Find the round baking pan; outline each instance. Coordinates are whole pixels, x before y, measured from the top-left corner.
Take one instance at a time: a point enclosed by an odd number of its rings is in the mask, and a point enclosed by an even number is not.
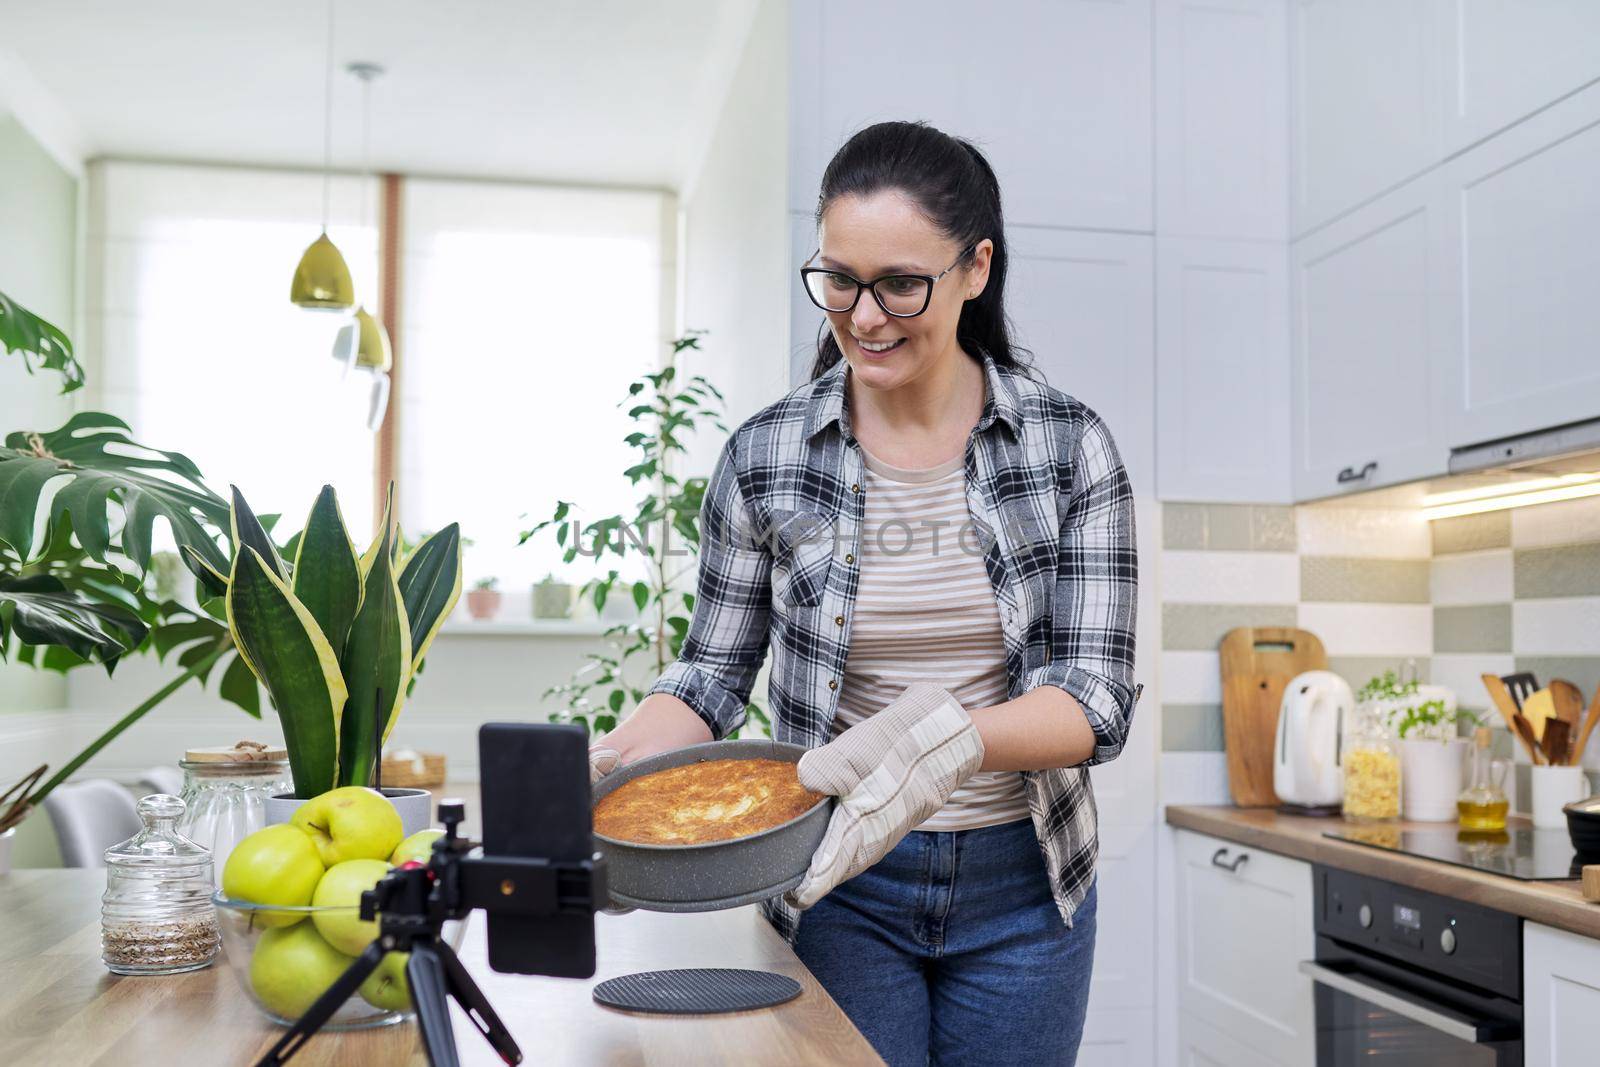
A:
[[[669,845],[626,842],[595,833],[596,848],[606,857],[609,894],[617,904],[649,910],[673,912],[711,911],[739,906],[776,896],[795,886],[803,876],[827,828],[833,797],[824,797],[804,813],[776,827],[735,839],[691,845]],[[714,741],[669,751],[624,766],[602,778],[593,788],[593,804],[631,780],[657,771],[710,760],[759,758],[795,762],[808,750],[796,744],[754,739]]]

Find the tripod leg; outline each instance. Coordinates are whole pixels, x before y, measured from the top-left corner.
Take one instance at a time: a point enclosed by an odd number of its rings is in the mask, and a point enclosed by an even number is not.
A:
[[[446,997],[449,987],[445,969],[437,949],[440,943],[418,940],[413,943],[406,967],[406,973],[425,1049],[432,1067],[459,1067]]]
[[[285,1062],[314,1034],[325,1024],[345,1001],[377,967],[385,954],[375,941],[368,946],[361,956],[356,958],[345,971],[311,1006],[304,1014],[258,1063],[256,1067],[277,1067]]]
[[[514,1065],[523,1061],[520,1049],[512,1036],[448,943],[438,941],[436,947],[444,967],[449,993],[456,998],[479,1031],[507,1064]]]

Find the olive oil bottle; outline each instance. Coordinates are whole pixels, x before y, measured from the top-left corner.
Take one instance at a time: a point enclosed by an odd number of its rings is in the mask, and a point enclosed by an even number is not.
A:
[[[1475,731],[1470,774],[1468,785],[1458,798],[1459,823],[1462,830],[1472,832],[1494,832],[1505,830],[1509,801],[1503,787],[1509,767],[1508,761],[1491,759],[1489,754],[1491,733],[1489,727],[1480,727]]]

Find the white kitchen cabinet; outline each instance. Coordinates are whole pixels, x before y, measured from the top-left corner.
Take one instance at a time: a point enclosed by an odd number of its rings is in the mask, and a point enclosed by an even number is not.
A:
[[[1176,911],[1180,1063],[1253,1063],[1310,1066],[1314,1059],[1315,1024],[1312,982],[1298,972],[1298,963],[1314,956],[1313,878],[1307,863],[1188,831],[1177,831]],[[1254,1056],[1239,1060],[1230,1050],[1251,1049]]]
[[[1281,243],[1161,238],[1156,243],[1157,493],[1162,500],[1287,503],[1292,499],[1290,453],[1282,445],[1290,436],[1290,386],[1287,255]]]
[[[1177,1063],[1182,1067],[1281,1067],[1280,1061],[1275,1060],[1258,1049],[1189,1013],[1181,1013],[1180,1018],[1180,1045]]]
[[[812,210],[822,172],[835,150],[856,130],[883,119],[922,119],[947,132],[975,140],[998,172],[1009,224],[1067,226],[1150,232],[1152,225],[1151,60],[1151,0],[1028,0],[985,11],[944,0],[915,4],[815,0],[791,4],[792,72],[790,210]]]
[[[1529,3],[1509,3],[1501,0],[1435,0],[1444,6],[1444,15],[1438,19],[1438,39],[1445,66],[1444,93],[1445,150],[1452,154],[1531,114],[1600,77],[1600,5],[1591,0],[1539,0]]]
[[[1438,184],[1437,170],[1294,243],[1291,248],[1292,329],[1291,340],[1293,483],[1295,498],[1303,502],[1444,473],[1449,445],[1441,422],[1445,399],[1438,374],[1451,324],[1457,316],[1460,292]]]
[[[1153,396],[1154,388],[1152,239],[1147,236],[1097,233],[1008,225],[1012,257],[1008,282],[1008,305],[1019,342],[1032,351],[1035,364],[1051,385],[1090,406],[1109,426],[1137,495],[1151,495],[1154,483]]]
[[[1458,289],[1449,302],[1457,309],[1442,339],[1439,387],[1443,395],[1446,443],[1458,447],[1600,415],[1600,301],[1595,300],[1592,281],[1600,275],[1600,85],[1593,85],[1447,162],[1440,170],[1438,214],[1447,251],[1461,267],[1443,279]],[[1589,35],[1595,73],[1600,74],[1600,30]]]
[[[1600,1046],[1600,941],[1528,921],[1523,925],[1524,1007],[1525,1063],[1547,1067],[1592,1067]]]
[[[1160,237],[1212,237],[1280,242],[1288,234],[1288,113],[1287,6],[1283,0],[1155,0],[1155,130],[1156,230]]]
[[[1291,208],[1293,233],[1301,236],[1442,160],[1439,0],[1290,0],[1291,97],[1293,102]]]

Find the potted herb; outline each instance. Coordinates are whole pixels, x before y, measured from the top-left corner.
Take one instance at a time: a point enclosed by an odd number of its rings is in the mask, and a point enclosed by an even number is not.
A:
[[[1402,683],[1393,671],[1372,678],[1358,693],[1358,701],[1375,705],[1400,738],[1403,817],[1420,821],[1455,821],[1458,817],[1457,800],[1463,788],[1462,774],[1468,742],[1458,734],[1460,721],[1476,724],[1478,716],[1458,708],[1452,691],[1442,686],[1422,685],[1414,678]]]
[[[533,585],[533,616],[537,619],[565,619],[571,616],[575,597],[576,587],[569,583],[558,581],[552,573],[547,573],[545,577]]]
[[[502,601],[502,595],[498,588],[498,577],[486,577],[476,580],[467,595],[467,603],[469,614],[473,619],[481,621],[493,619],[499,612]]]
[[[268,823],[285,822],[300,804],[340,786],[375,786],[382,744],[393,729],[425,653],[459,597],[461,586],[459,528],[453,523],[401,555],[392,525],[393,486],[379,533],[364,554],[355,554],[332,487],[324,486],[295,545],[292,562],[281,556],[237,489],[233,491],[231,518],[237,547],[227,575],[208,575],[225,596],[226,618],[243,661],[268,692],[282,724],[295,793],[268,799]],[[429,795],[424,790],[383,790],[399,810],[409,835],[429,824]]]

